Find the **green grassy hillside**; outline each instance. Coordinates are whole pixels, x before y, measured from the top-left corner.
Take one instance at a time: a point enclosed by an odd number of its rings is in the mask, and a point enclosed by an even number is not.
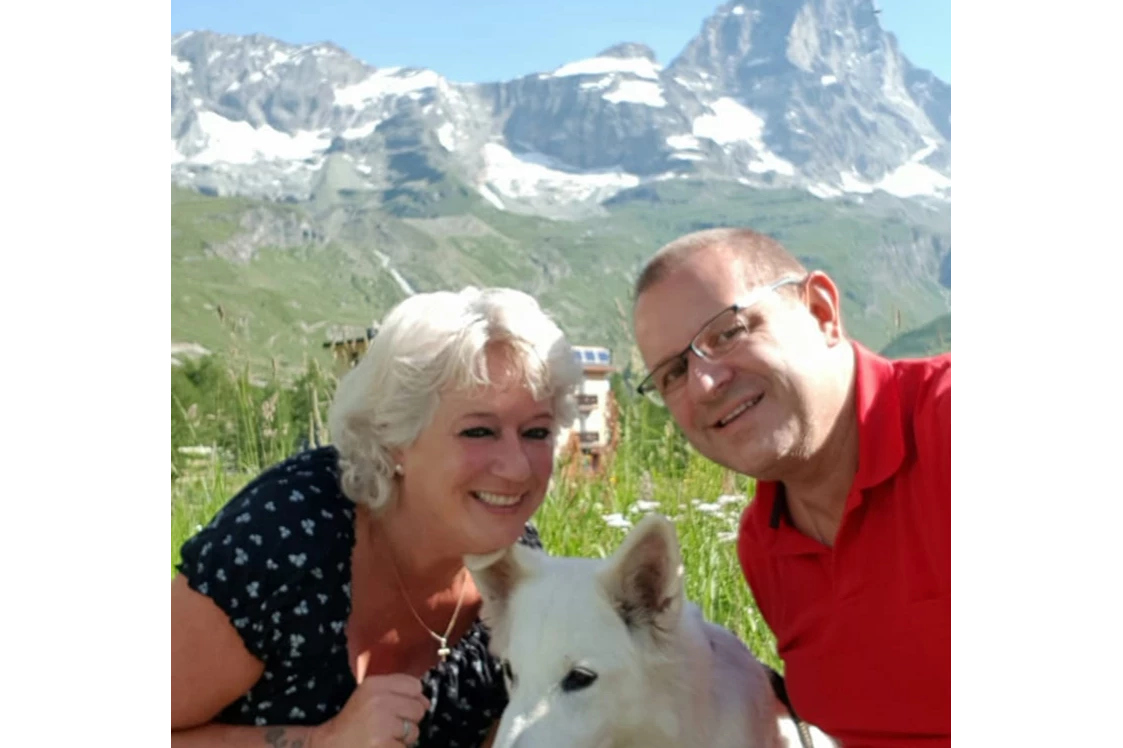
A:
[[[920,357],[938,354],[951,350],[951,313],[941,316],[924,325],[904,333],[895,339],[882,350],[882,354],[891,358],[901,358]]]
[[[230,243],[250,232],[241,222],[250,212],[267,213],[278,221],[304,213],[295,206],[262,204],[241,199],[208,197],[173,189],[172,200],[171,273],[172,341],[197,343],[211,351],[239,353],[259,362],[274,357],[288,364],[299,364],[306,355],[323,355],[322,346],[332,326],[347,325],[362,329],[406,295],[373,254],[334,242],[311,242],[288,247],[266,246],[254,249],[252,257],[235,260],[224,254]]]
[[[947,215],[886,198],[867,198],[863,203],[824,201],[802,192],[751,189],[736,184],[675,180],[624,192],[605,205],[604,215],[571,222],[499,211],[452,179],[424,191],[398,192],[391,199],[319,193],[312,203],[301,205],[207,196],[172,188],[172,343],[196,343],[214,352],[234,351],[262,363],[276,358],[284,366],[299,366],[305,356],[323,356],[322,343],[342,324],[361,331],[406,295],[402,284],[419,291],[472,285],[509,285],[536,295],[576,342],[611,346],[622,364],[632,359],[629,314],[631,284],[643,261],[662,244],[688,231],[720,225],[747,225],[779,238],[810,267],[828,271],[842,287],[844,319],[850,333],[875,350],[892,340],[897,313],[906,328],[948,312],[948,292],[938,283],[942,248],[950,245]]]

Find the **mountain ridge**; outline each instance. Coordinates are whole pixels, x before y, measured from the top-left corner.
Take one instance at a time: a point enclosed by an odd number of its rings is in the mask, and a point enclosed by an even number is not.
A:
[[[900,54],[895,38],[882,30],[868,0],[746,0],[720,5],[666,67],[642,41],[620,42],[588,57],[507,81],[457,84],[426,68],[371,67],[334,44],[290,45],[260,34],[240,37],[187,31],[171,37],[173,351],[238,350],[258,360],[298,360],[344,326],[362,330],[408,293],[467,285],[509,285],[537,295],[578,342],[611,346],[631,370],[639,366],[626,317],[631,284],[643,260],[661,244],[689,231],[721,225],[748,225],[778,238],[809,266],[829,271],[841,285],[846,325],[865,345],[881,350],[900,330],[918,327],[950,311],[950,87]]]
[[[621,190],[658,180],[700,177],[740,182],[749,186],[803,189],[825,199],[866,196],[880,189],[903,198],[950,201],[950,86],[906,59],[892,34],[881,29],[869,0],[744,0],[719,6],[677,56],[664,67],[641,41],[616,43],[594,56],[501,82],[455,83],[430,68],[372,67],[333,44],[293,45],[263,35],[237,36],[187,31],[172,36],[172,173],[175,183],[211,192],[298,201],[309,199],[316,176],[330,153],[347,153],[355,162],[359,180],[376,192],[413,173],[411,164],[421,163],[454,175],[502,209],[564,218],[599,213],[599,204]]]

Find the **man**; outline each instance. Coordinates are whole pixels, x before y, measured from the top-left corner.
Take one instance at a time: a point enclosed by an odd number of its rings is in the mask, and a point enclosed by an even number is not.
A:
[[[635,287],[634,325],[637,343],[650,373],[639,389],[664,403],[690,442],[708,459],[757,479],[756,495],[742,517],[737,544],[742,570],[764,618],[776,636],[789,698],[798,715],[849,747],[950,746],[950,354],[911,361],[887,361],[844,335],[838,289],[826,273],[807,270],[775,240],[749,230],[717,229],[684,236],[661,249],[644,268]]]

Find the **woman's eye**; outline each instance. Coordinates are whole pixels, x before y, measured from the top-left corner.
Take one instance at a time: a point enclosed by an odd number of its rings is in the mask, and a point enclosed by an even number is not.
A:
[[[544,440],[549,438],[551,434],[551,430],[547,428],[534,428],[525,432],[524,435],[528,438],[536,440]]]
[[[460,435],[470,438],[485,438],[493,435],[494,432],[489,428],[485,427],[473,427],[462,431]]]

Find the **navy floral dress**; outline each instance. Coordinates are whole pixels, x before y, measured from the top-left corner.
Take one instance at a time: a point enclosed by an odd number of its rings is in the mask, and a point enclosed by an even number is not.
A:
[[[211,598],[228,616],[249,652],[265,664],[260,680],[218,715],[217,722],[244,725],[317,725],[341,711],[357,685],[348,663],[345,629],[351,608],[351,553],[354,543],[355,505],[339,488],[336,450],[329,446],[302,452],[263,472],[228,502],[206,526],[182,545],[179,568],[191,588]],[[424,693],[431,701],[430,710],[420,723],[419,747],[479,746],[506,705],[507,696],[499,664],[488,652],[488,631],[477,618],[444,663],[439,663],[422,677]],[[541,549],[537,532],[529,524],[521,542]]]

